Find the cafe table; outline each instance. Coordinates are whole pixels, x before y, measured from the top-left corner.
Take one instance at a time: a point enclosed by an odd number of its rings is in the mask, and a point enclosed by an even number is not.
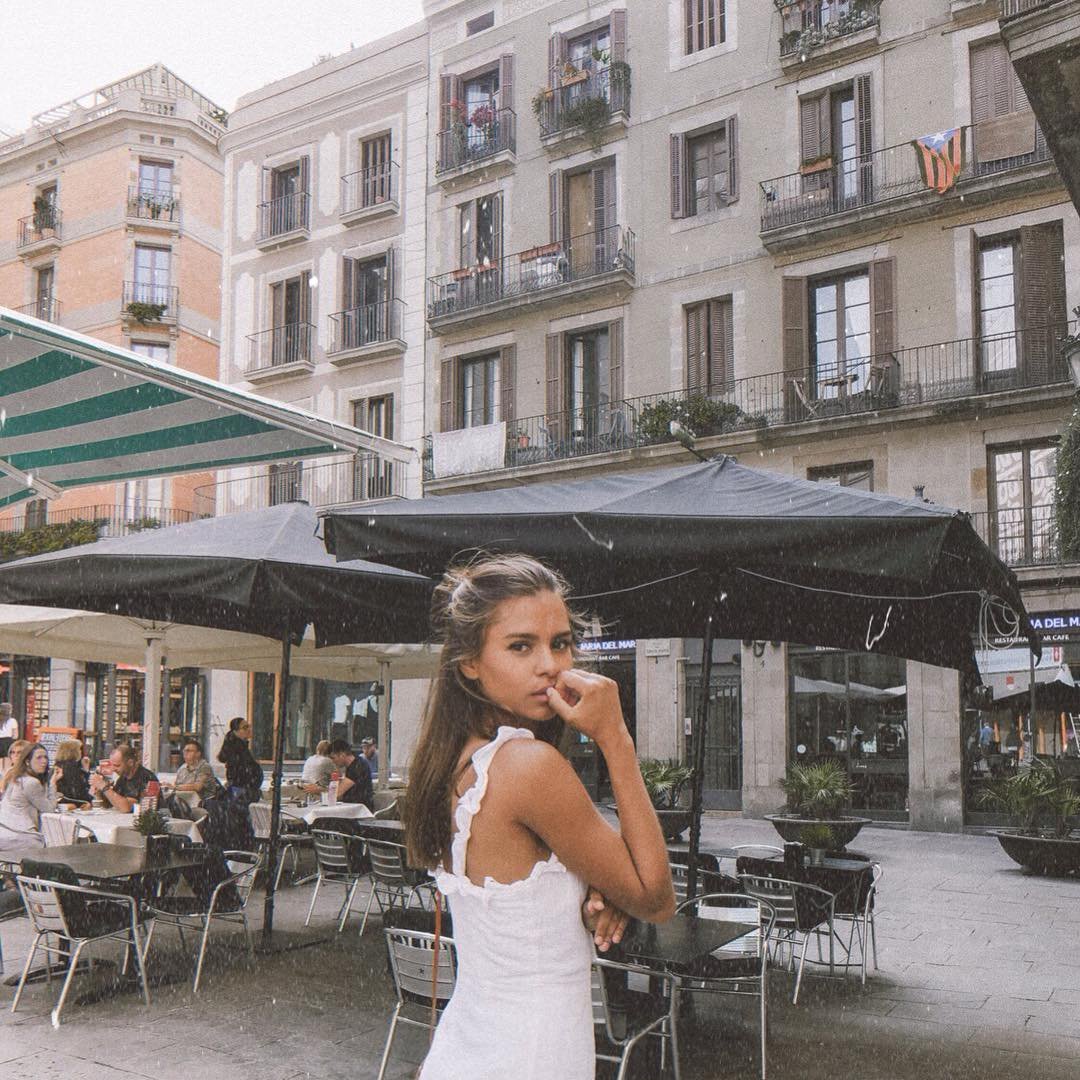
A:
[[[788,880],[811,885],[824,889],[835,896],[834,914],[843,916],[862,915],[874,880],[872,863],[866,860],[827,856],[821,864],[800,864],[789,868],[781,854],[767,858],[740,856],[736,863],[737,873]]]
[[[119,830],[133,830],[135,826],[135,815],[122,813],[115,809],[89,809],[42,814],[42,818],[54,823],[74,840],[75,822],[92,832],[99,843],[116,844]],[[195,821],[179,818],[169,818],[166,823],[170,834],[185,836],[195,843],[202,843],[202,835]]]
[[[661,925],[632,920],[621,944],[611,949],[611,959],[624,960],[674,976],[693,976],[695,969],[716,950],[758,929],[757,924],[683,914],[677,914]]]
[[[302,821],[309,825],[321,818],[330,818],[354,821],[373,817],[372,811],[361,803],[343,803],[327,804],[315,803],[307,806],[282,805],[281,812],[283,817]]]

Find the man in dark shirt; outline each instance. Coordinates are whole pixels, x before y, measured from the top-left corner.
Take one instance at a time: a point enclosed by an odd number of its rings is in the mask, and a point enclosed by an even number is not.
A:
[[[347,803],[363,803],[369,809],[373,809],[373,787],[371,775],[366,761],[363,756],[358,756],[344,739],[335,739],[330,746],[329,755],[338,771],[343,771],[344,775],[338,782],[337,801]]]
[[[130,745],[120,744],[112,752],[109,759],[113,772],[112,784],[98,772],[90,777],[90,786],[93,794],[103,796],[112,808],[128,814],[139,800],[150,782],[158,779],[155,774],[140,764],[137,752]]]

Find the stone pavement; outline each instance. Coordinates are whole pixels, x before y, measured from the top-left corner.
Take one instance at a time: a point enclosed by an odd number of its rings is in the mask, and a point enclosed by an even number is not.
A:
[[[1004,856],[994,838],[917,833],[876,828],[864,830],[855,846],[883,863],[877,919],[880,970],[861,988],[856,977],[806,979],[798,1007],[790,1004],[791,976],[775,973],[770,992],[770,1076],[814,1080],[842,1077],[858,1080],[1051,1080],[1080,1077],[1080,881],[1027,877]],[[190,992],[190,954],[179,951],[173,930],[156,934],[150,962],[159,971],[175,967],[180,981],[155,989],[149,1009],[132,993],[94,1004],[77,1005],[78,981],[58,1032],[50,1028],[49,1013],[57,987],[29,986],[17,1014],[8,1012],[13,990],[0,986],[0,1074],[6,1080],[223,1080],[240,1076],[258,1080],[359,1080],[376,1075],[393,999],[381,936],[372,926],[360,941],[356,916],[342,936],[333,934],[334,894],[321,898],[310,930],[302,928],[311,886],[285,889],[276,921],[289,943],[322,943],[260,959],[252,972],[221,933],[213,939],[200,995]],[[757,1077],[754,1001],[721,997],[696,1005],[681,1027],[685,1080],[728,1080]],[[767,823],[710,817],[705,826],[705,846],[776,841]],[[412,1078],[426,1046],[425,1033],[407,1029],[399,1036],[389,1077]],[[6,973],[18,970],[30,941],[25,918],[0,924]],[[261,912],[261,894],[254,895],[252,912]]]

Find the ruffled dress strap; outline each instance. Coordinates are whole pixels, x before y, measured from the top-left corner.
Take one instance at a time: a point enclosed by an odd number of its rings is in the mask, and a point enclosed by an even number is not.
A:
[[[533,739],[533,733],[528,729],[509,726],[500,726],[493,740],[476,750],[471,759],[475,774],[474,782],[458,801],[454,816],[455,832],[451,846],[451,872],[462,878],[466,878],[466,856],[473,818],[479,810],[487,788],[490,763],[500,747],[507,742],[522,738]]]

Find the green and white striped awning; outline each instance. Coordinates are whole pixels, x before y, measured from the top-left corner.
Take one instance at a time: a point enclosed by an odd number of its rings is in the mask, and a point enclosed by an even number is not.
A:
[[[261,397],[34,318],[0,307],[0,507],[70,487],[333,453],[374,452],[389,460],[408,461],[416,455],[412,448],[318,416],[300,408]]]

